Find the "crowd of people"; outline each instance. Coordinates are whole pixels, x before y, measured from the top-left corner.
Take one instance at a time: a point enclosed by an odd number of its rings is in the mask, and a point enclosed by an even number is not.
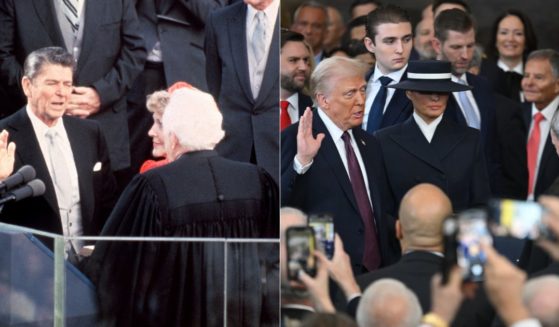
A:
[[[331,260],[317,250],[318,268],[313,278],[302,269],[296,281],[282,273],[282,322],[285,326],[363,326],[557,326],[557,281],[556,244],[548,240],[526,240],[500,235],[492,237],[492,244],[481,244],[484,281],[466,282],[463,268],[448,268],[451,261],[443,233],[443,223],[470,208],[486,208],[491,199],[504,198],[539,202],[550,212],[547,224],[556,233],[558,199],[543,196],[558,195],[559,171],[559,51],[538,47],[537,36],[527,14],[510,7],[495,15],[488,44],[477,43],[478,26],[467,0],[435,0],[423,9],[420,21],[412,22],[407,9],[385,2],[362,0],[352,1],[347,24],[337,7],[325,1],[302,1],[282,29],[280,50],[281,192],[281,251],[286,251],[285,231],[290,227],[309,225],[309,217],[330,214],[337,235]],[[282,272],[291,263],[281,254]],[[357,44],[362,52],[353,52]],[[443,279],[440,274],[451,269]]]

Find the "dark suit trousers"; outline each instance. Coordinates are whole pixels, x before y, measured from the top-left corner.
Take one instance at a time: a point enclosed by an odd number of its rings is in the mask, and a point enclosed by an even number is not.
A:
[[[131,162],[131,166],[127,172],[118,177],[119,188],[123,189],[128,183],[137,172],[144,161],[151,158],[152,144],[151,138],[147,134],[153,123],[152,113],[147,110],[146,103],[146,97],[155,91],[167,88],[166,84],[163,64],[146,62],[143,72],[138,76],[127,97],[128,104],[127,109],[130,142]]]

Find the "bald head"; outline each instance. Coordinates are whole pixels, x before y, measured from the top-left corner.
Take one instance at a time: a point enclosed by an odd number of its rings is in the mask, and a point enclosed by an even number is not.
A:
[[[403,241],[407,248],[426,249],[438,248],[442,246],[442,224],[445,218],[449,216],[452,212],[452,206],[450,200],[442,190],[431,184],[419,184],[408,191],[401,201],[399,215],[399,222]]]
[[[525,285],[523,293],[523,300],[533,318],[537,318],[542,324],[542,326],[559,326],[559,277],[554,275],[546,275],[529,280]]]

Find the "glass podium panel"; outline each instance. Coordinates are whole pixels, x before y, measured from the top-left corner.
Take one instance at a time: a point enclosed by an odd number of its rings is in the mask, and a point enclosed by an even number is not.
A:
[[[64,259],[64,245],[69,239],[62,236],[0,223],[0,326],[96,326],[101,324],[118,326],[124,323],[132,325],[245,326],[279,326],[279,240],[205,238],[107,237],[80,237],[85,243],[96,243],[92,254],[75,265]]]

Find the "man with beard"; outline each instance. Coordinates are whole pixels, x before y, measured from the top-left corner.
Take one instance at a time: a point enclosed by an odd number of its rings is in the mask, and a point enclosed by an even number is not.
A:
[[[302,92],[308,81],[311,70],[311,55],[309,49],[305,43],[303,34],[287,30],[282,30],[281,36],[280,65],[280,80],[281,84],[280,95],[280,128],[281,130],[293,123],[296,123],[307,107],[312,106],[312,101],[310,97]]]

